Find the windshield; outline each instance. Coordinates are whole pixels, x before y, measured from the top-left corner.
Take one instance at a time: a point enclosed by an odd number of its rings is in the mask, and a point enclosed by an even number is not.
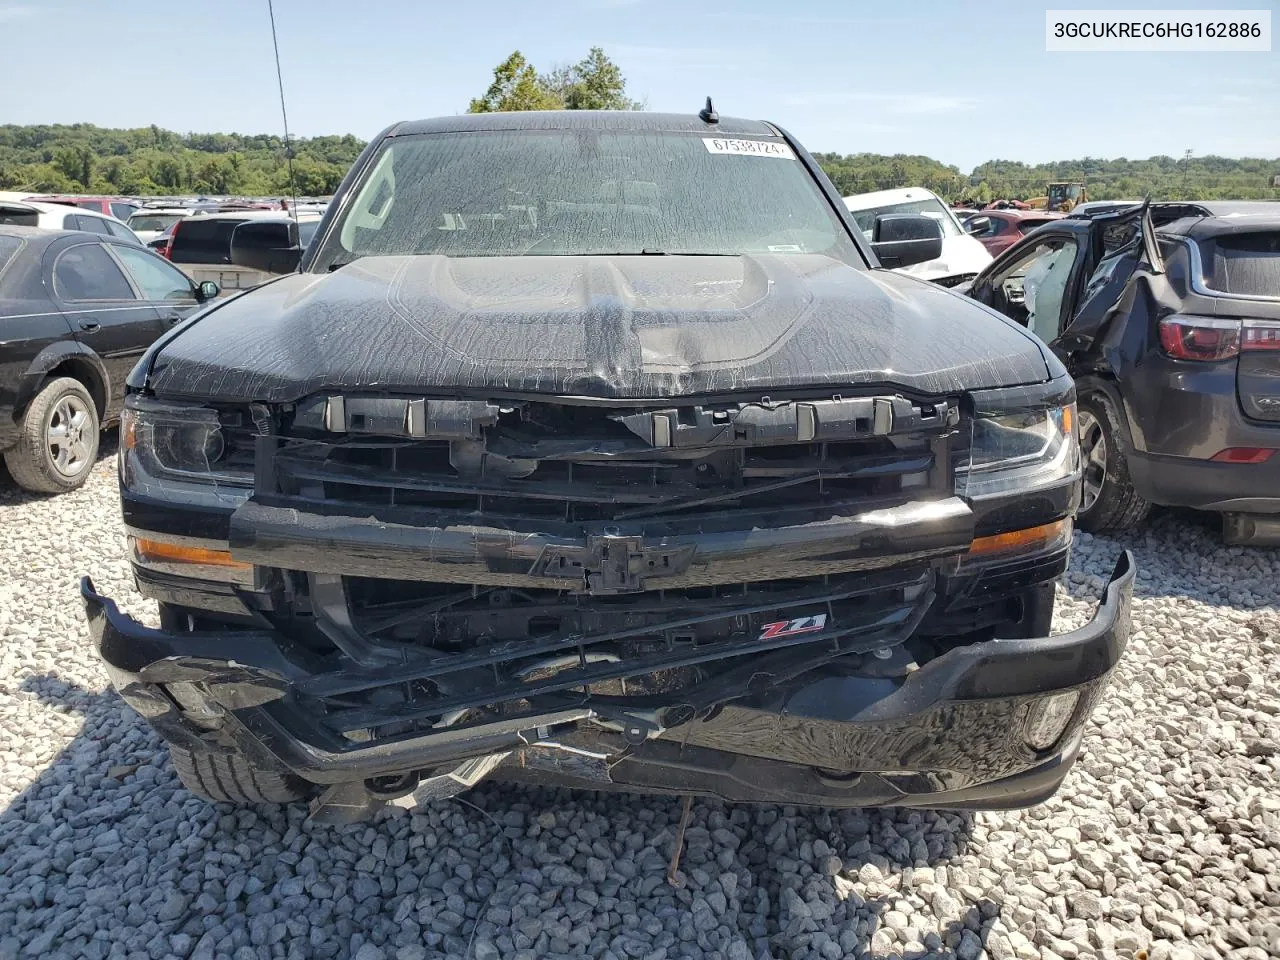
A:
[[[298,226],[299,232],[299,245],[304,249],[309,245],[314,236],[319,225],[320,221],[318,219],[307,221],[300,221]]]
[[[907,214],[928,216],[939,221],[944,238],[962,235],[962,231],[951,212],[935,197],[876,207],[852,212],[852,216],[868,241],[872,239],[876,217],[885,214]]]
[[[129,218],[127,226],[136,231],[163,231],[174,223],[183,218],[183,214],[136,214]]]
[[[538,255],[821,253],[858,265],[864,264],[847,232],[805,168],[781,140],[731,140],[676,133],[639,133],[577,129],[434,134],[388,139],[310,268],[321,271],[362,256],[436,254],[456,257]]]

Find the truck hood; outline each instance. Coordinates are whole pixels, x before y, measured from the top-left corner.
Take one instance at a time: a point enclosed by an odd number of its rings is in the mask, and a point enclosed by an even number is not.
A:
[[[837,389],[876,384],[932,395],[1044,381],[1050,373],[1035,338],[997,313],[928,283],[885,271],[863,271],[821,255],[780,254],[755,256],[483,257],[414,256],[365,258],[331,273],[291,275],[212,308],[152,348],[148,380],[158,396],[286,403],[322,390],[508,394],[531,393],[638,399],[814,387]]]

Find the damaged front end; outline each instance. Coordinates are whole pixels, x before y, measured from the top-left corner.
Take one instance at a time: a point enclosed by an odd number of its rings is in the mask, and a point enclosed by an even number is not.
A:
[[[327,816],[361,816],[383,801],[440,799],[493,774],[567,784],[835,806],[886,805],[1004,807],[1036,802],[1054,791],[1078,749],[1080,730],[1126,643],[1133,564],[1122,556],[1094,623],[1064,637],[1047,637],[1053,582],[1066,568],[1078,470],[1070,447],[1070,382],[1046,392],[988,391],[986,398],[798,397],[662,405],[520,397],[487,401],[357,394],[316,396],[296,404],[203,414],[200,442],[148,453],[172,408],[134,396],[127,419],[122,491],[140,589],[162,601],[163,631],[143,629],[83,582],[91,629],[119,691],[171,741],[252,754],[319,787]],[[181,494],[192,481],[164,465],[194,447],[222,480],[194,513]]]

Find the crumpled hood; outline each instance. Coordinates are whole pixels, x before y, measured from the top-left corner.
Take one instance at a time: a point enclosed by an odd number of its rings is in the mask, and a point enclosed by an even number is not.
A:
[[[574,394],[606,398],[641,399],[800,387],[840,388],[885,383],[931,395],[1047,380],[1045,356],[1032,336],[994,312],[932,285],[885,271],[866,272],[820,255],[783,254],[733,257],[383,257],[362,259],[333,273],[289,276],[215,307],[152,349],[149,382],[158,396],[286,402],[323,390]]]

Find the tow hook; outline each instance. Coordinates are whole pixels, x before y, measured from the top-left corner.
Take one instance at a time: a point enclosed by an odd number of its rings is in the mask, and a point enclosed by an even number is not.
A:
[[[425,802],[444,800],[470,789],[495,769],[511,754],[505,751],[469,759],[460,763],[451,770],[421,779],[413,790],[391,801],[393,805],[411,808]]]

